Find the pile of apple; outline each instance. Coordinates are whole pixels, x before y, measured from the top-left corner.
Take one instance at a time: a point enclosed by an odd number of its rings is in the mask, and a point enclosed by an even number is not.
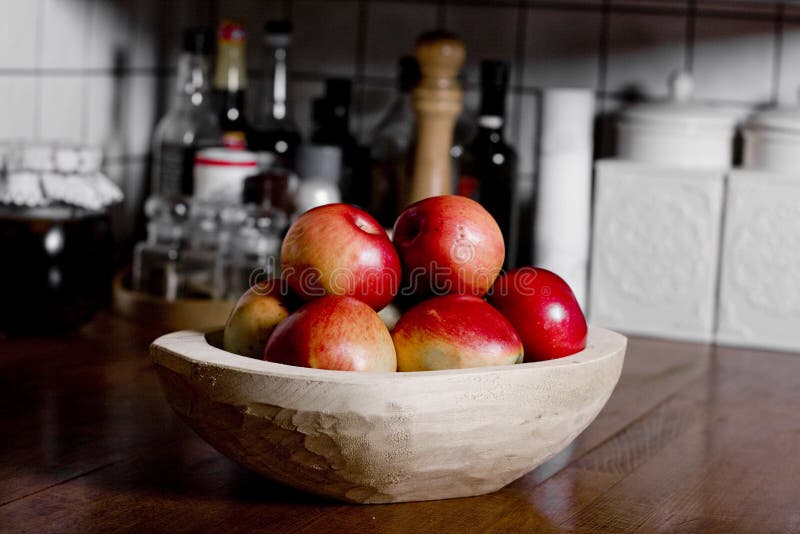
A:
[[[569,285],[552,272],[528,266],[501,274],[505,251],[502,234],[493,217],[477,203],[462,196],[441,196],[425,199],[408,207],[395,222],[392,241],[379,223],[366,212],[347,204],[330,204],[307,211],[290,227],[281,250],[281,277],[256,284],[240,298],[224,329],[224,349],[238,354],[290,365],[336,370],[369,371],[421,371],[503,365],[564,357],[586,348],[587,324]]]

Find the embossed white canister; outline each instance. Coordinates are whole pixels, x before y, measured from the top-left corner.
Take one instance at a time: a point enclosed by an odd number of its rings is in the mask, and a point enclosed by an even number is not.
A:
[[[680,168],[703,169],[729,168],[733,162],[733,143],[736,126],[746,113],[744,109],[726,106],[712,106],[696,102],[692,99],[693,81],[687,73],[678,73],[670,79],[670,98],[663,101],[636,104],[623,111],[617,126],[617,158],[629,161]]]
[[[703,342],[712,341],[716,316],[716,294],[720,231],[722,219],[724,169],[684,169],[618,160],[599,160],[596,165],[593,241],[590,275],[589,315],[591,323],[615,328],[627,333]]]
[[[745,141],[743,163],[743,167],[747,169],[780,172],[799,173],[800,169],[800,108],[794,107],[781,107],[765,110],[757,113],[750,117],[744,127],[743,136]]]

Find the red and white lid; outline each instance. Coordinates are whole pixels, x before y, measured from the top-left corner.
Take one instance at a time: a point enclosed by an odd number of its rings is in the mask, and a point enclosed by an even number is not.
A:
[[[219,147],[209,148],[198,151],[195,156],[195,166],[222,167],[257,168],[257,157],[255,153],[243,150],[235,150]]]

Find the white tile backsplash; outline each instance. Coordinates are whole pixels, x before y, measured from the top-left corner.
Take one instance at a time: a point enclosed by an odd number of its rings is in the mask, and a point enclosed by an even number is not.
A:
[[[596,88],[598,80],[600,61],[599,57],[602,16],[598,11],[577,12],[546,9],[528,9],[527,14],[527,23],[524,78],[525,85],[544,87],[569,87]]]
[[[35,135],[36,99],[37,87],[41,80],[35,76],[26,75],[22,76],[0,76],[0,122],[0,143],[15,140],[28,140],[33,139]]]
[[[684,68],[686,33],[686,16],[660,16],[613,12],[610,17],[609,40],[609,51],[605,90],[612,92],[631,92],[649,96],[665,97],[668,92],[667,81],[671,73]]]
[[[773,64],[775,39],[773,22],[768,20],[724,19],[701,17],[697,19],[693,72],[696,87],[695,94],[700,98],[751,103],[760,103],[769,101],[772,96]]]
[[[800,63],[800,23],[787,23],[784,27],[782,38],[782,48],[781,61],[778,67],[780,76],[779,80],[778,95],[778,100],[780,104],[794,106],[800,104],[800,71],[797,67]]]
[[[396,64],[399,57],[412,54],[417,39],[422,32],[436,27],[436,6],[431,4],[421,4],[410,9],[406,5],[396,2],[369,2],[364,57],[364,73],[368,76],[394,77],[396,73]]]
[[[0,69],[20,69],[31,70],[38,65],[38,52],[40,47],[38,41],[40,30],[39,21],[41,13],[41,0],[1,0],[0,5]]]
[[[85,67],[89,32],[88,24],[90,20],[89,14],[90,2],[83,0],[43,0],[41,17],[42,35],[41,67],[45,69],[81,69]]]
[[[132,0],[95,0],[90,3],[87,21],[88,27],[88,45],[85,56],[85,68],[96,70],[110,70],[116,65],[120,57],[128,47],[130,37],[129,14],[133,4]]]
[[[295,32],[294,49],[296,69],[320,73],[331,76],[353,76],[357,70],[355,62],[357,39],[358,2],[350,1],[295,0],[292,8]]]
[[[454,4],[446,6],[445,17],[445,23],[446,29],[455,33],[464,41],[467,52],[465,63],[463,70],[466,76],[467,81],[476,85],[479,81],[479,66],[481,61],[486,59],[511,61],[514,59],[517,34],[517,19],[525,13],[514,7],[496,6],[492,8]]]
[[[41,97],[38,130],[39,139],[55,141],[64,141],[72,143],[80,143],[84,136],[84,90],[86,78],[79,76],[45,76],[41,78]]]

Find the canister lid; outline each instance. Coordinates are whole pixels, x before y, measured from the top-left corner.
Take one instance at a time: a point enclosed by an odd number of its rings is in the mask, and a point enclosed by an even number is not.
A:
[[[622,120],[627,123],[634,123],[642,127],[648,127],[659,128],[664,127],[692,129],[718,129],[729,131],[733,129],[740,120],[744,118],[746,110],[732,106],[723,106],[704,104],[693,100],[694,83],[691,75],[685,72],[677,72],[671,76],[669,82],[670,96],[667,100],[637,104],[630,107],[623,112]]]

